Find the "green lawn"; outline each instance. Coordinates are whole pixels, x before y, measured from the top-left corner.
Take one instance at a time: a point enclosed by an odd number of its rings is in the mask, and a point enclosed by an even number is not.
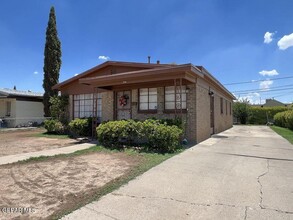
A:
[[[278,134],[289,141],[292,145],[293,143],[293,131],[289,129],[276,126],[271,126],[271,129],[275,131]]]
[[[70,138],[69,135],[62,135],[52,134],[45,132],[41,132],[43,133],[37,133],[32,136],[37,137],[44,137],[48,138],[61,139],[66,139]]]

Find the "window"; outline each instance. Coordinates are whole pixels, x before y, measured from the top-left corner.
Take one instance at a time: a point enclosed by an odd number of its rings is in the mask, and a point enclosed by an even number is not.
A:
[[[223,98],[220,98],[220,106],[221,114],[223,114]]]
[[[227,116],[228,114],[228,104],[227,100],[225,100],[226,114]]]
[[[176,88],[176,92],[174,86],[168,86],[170,87],[165,87],[165,109],[168,110],[173,110],[177,109],[181,110],[182,109],[186,109],[186,86],[181,86],[182,90],[181,92],[180,90],[180,86],[177,86]]]
[[[93,115],[93,94],[82,94],[78,95],[74,95],[74,101],[73,99],[74,105],[74,118],[85,118],[92,117]],[[97,100],[97,117],[100,118],[101,118],[102,112],[102,104],[101,95],[99,92]]]
[[[139,110],[143,111],[156,110],[157,110],[157,88],[141,88],[143,89],[139,89]]]
[[[6,103],[6,116],[11,116],[11,102],[9,101],[7,102]]]
[[[232,103],[230,101],[229,104],[230,116],[232,113]]]

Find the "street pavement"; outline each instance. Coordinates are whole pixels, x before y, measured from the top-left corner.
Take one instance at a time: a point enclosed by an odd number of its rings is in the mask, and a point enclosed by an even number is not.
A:
[[[233,128],[212,137],[151,169],[119,189],[103,197],[98,201],[93,202],[62,218],[64,220],[74,219],[125,220],[146,220],[215,219],[248,220],[252,219],[261,220],[271,219],[276,220],[293,219],[293,145],[272,131],[268,126],[234,126]]]

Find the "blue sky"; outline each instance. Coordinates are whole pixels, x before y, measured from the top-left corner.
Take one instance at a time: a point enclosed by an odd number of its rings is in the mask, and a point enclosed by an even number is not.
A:
[[[151,56],[153,62],[159,60],[163,63],[191,63],[205,66],[221,83],[243,82],[255,80],[267,80],[250,83],[225,86],[232,92],[236,91],[251,90],[251,92],[234,93],[239,98],[248,98],[251,102],[258,103],[272,97],[284,102],[292,102],[293,98],[293,0],[285,0],[167,0],[163,1],[153,0],[127,0],[123,1],[117,0],[55,0],[39,1],[41,0],[11,1],[1,1],[0,26],[0,88],[12,88],[15,84],[19,90],[43,91],[42,84],[45,35],[50,7],[54,6],[56,11],[58,34],[62,44],[62,65],[60,73],[60,81],[67,79],[105,61],[98,57],[103,56],[112,60],[142,62],[147,62],[147,55]],[[284,77],[292,77],[284,79],[278,79]]]

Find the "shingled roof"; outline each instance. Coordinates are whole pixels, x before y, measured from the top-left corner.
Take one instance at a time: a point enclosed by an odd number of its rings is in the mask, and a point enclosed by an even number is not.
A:
[[[0,87],[0,97],[6,97],[10,98],[11,96],[11,98],[18,97],[32,97],[41,98],[43,97],[43,93],[37,92],[33,92],[29,90],[27,91],[23,91],[12,89],[5,88],[1,89]]]

